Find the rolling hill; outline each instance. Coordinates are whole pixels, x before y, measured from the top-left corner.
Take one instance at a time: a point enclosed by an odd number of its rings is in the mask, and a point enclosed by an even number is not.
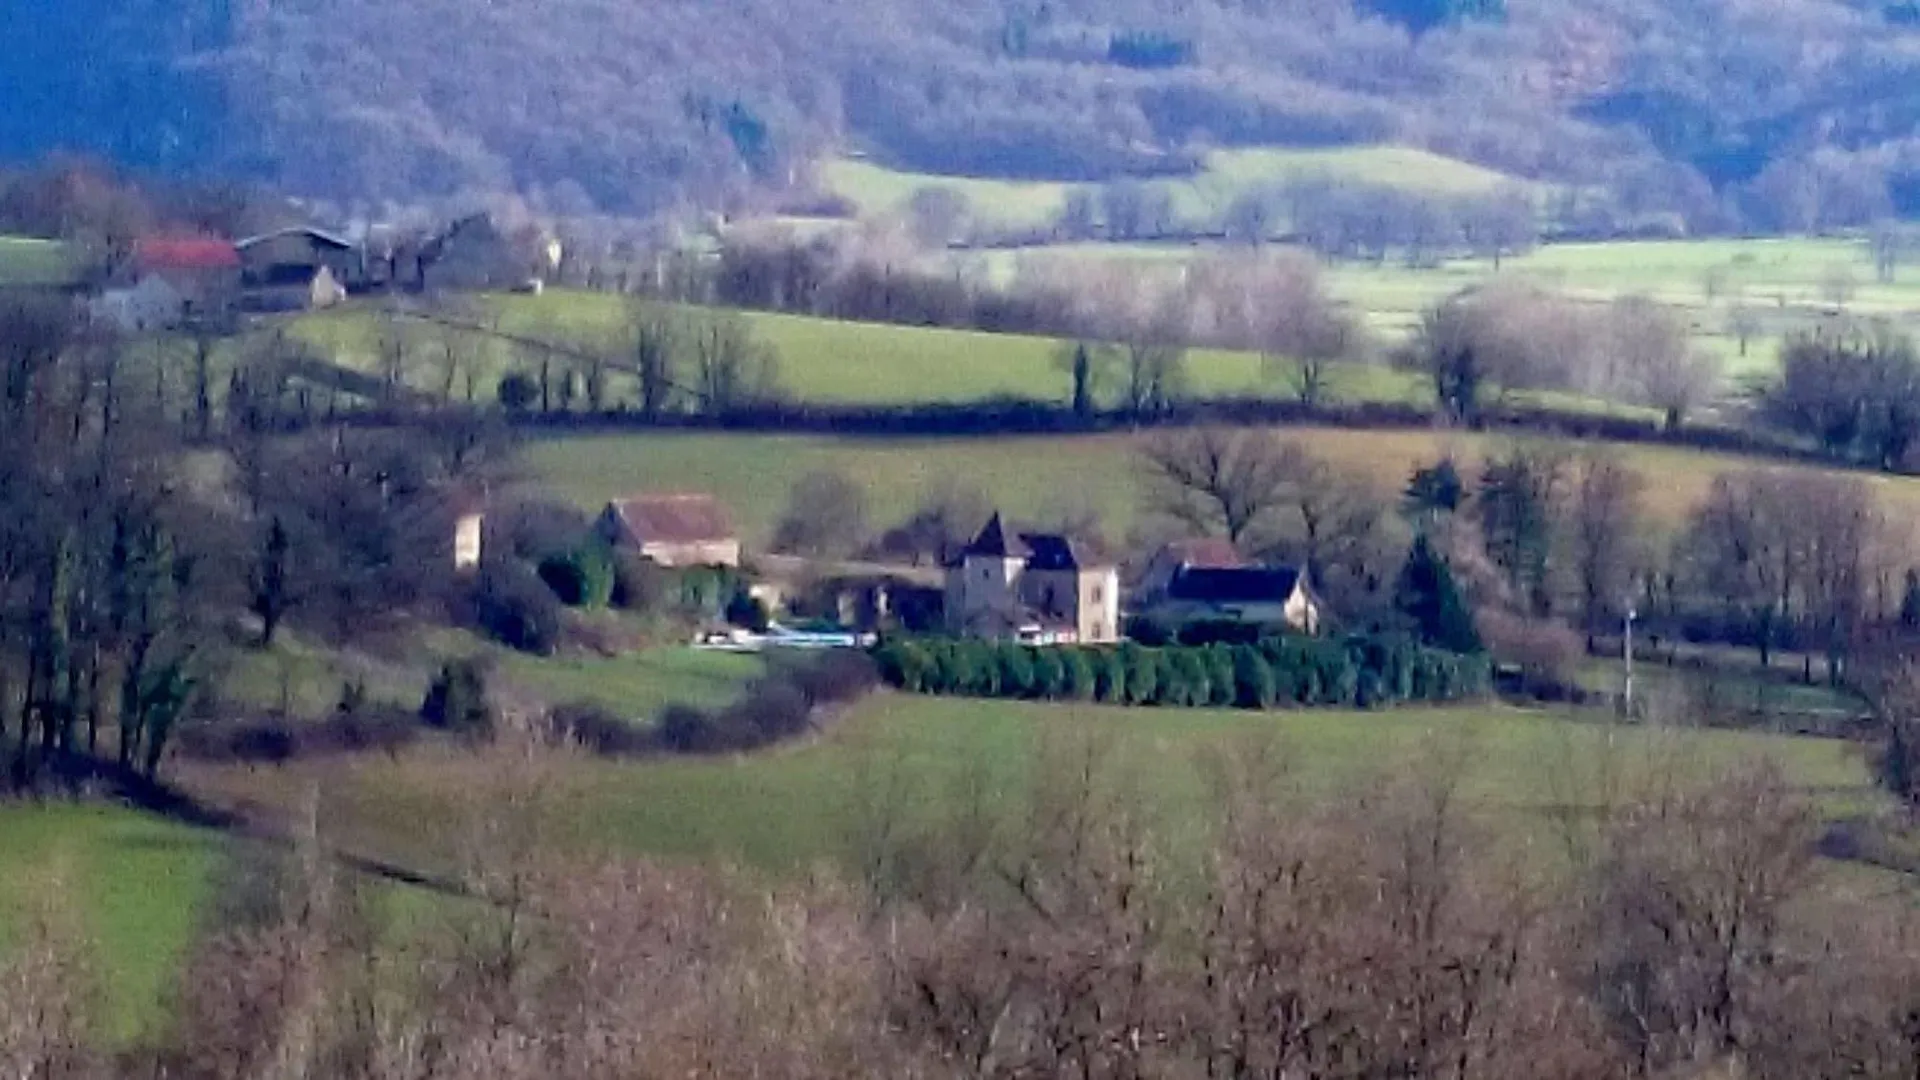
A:
[[[1096,0],[807,0],[491,3],[452,0],[237,3],[232,0],[79,0],[13,7],[0,98],[15,105],[0,122],[0,158],[20,161],[66,147],[149,169],[240,177],[342,204],[519,194],[549,212],[643,214],[686,204],[749,205],[765,193],[808,186],[812,164],[853,148],[902,171],[1039,181],[1098,182],[1122,176],[1200,177],[1224,170],[1214,152],[1403,144],[1526,178],[1603,186],[1634,213],[1667,212],[1702,226],[1735,218],[1777,228],[1831,227],[1920,206],[1916,98],[1895,91],[1920,77],[1907,8],[1839,0],[1460,3]],[[1432,183],[1439,175],[1417,160],[1388,164],[1411,182]]]

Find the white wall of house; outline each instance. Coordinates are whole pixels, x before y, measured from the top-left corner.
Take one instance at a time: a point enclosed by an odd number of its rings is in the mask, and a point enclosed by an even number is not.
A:
[[[107,290],[88,304],[90,318],[126,333],[140,333],[171,328],[179,325],[185,318],[187,303],[186,297],[162,276],[150,274],[129,287]]]
[[[480,513],[464,514],[456,520],[454,542],[454,563],[457,570],[477,568],[481,564],[484,518]]]
[[[643,557],[665,568],[686,568],[720,566],[737,567],[741,563],[742,549],[739,540],[727,540],[684,543],[654,541],[641,544],[639,551]]]

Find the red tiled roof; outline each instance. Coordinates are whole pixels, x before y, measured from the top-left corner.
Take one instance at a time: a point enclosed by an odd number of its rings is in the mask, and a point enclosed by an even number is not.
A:
[[[713,496],[701,494],[678,493],[641,495],[612,501],[610,507],[628,534],[638,543],[673,543],[682,544],[731,541],[737,536],[728,512]]]
[[[1248,564],[1230,541],[1218,537],[1177,541],[1167,544],[1167,551],[1175,563],[1196,569],[1244,569]]]
[[[134,263],[143,270],[213,270],[238,269],[241,263],[237,248],[228,241],[207,237],[148,237],[136,241],[133,254]]]

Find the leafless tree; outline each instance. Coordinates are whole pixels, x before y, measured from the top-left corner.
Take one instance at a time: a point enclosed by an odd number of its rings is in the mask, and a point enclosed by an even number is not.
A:
[[[1582,618],[1590,652],[1596,635],[1626,601],[1635,570],[1645,553],[1639,549],[1644,526],[1644,478],[1615,456],[1589,450],[1574,462],[1570,511],[1573,520],[1568,531],[1574,569],[1581,593]]]
[[[866,492],[854,481],[841,472],[813,472],[796,482],[789,496],[788,506],[774,530],[773,548],[777,551],[817,557],[844,557],[858,550],[867,540]]]
[[[1737,302],[1730,311],[1728,317],[1728,327],[1738,342],[1739,355],[1744,358],[1748,355],[1751,340],[1761,334],[1764,328],[1758,312],[1748,304]]]
[[[1823,270],[1820,281],[1820,292],[1823,300],[1837,308],[1845,308],[1854,298],[1858,290],[1858,282],[1851,268],[1843,264],[1833,264]]]
[[[1606,345],[1621,373],[1620,382],[1632,390],[1632,396],[1664,411],[1668,428],[1677,430],[1689,412],[1709,398],[1716,388],[1718,369],[1713,355],[1692,346],[1688,325],[1676,312],[1645,297],[1631,296],[1616,300],[1607,314],[1608,341]]]
[[[916,189],[908,202],[907,212],[915,238],[924,247],[938,250],[962,239],[969,226],[971,207],[965,194],[951,187],[934,185]]]
[[[689,330],[694,396],[702,412],[717,415],[770,400],[778,395],[778,357],[769,346],[754,339],[749,322],[736,314],[709,314],[698,317]]]

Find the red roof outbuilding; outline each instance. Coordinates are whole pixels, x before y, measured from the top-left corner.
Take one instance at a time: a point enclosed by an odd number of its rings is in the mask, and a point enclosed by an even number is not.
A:
[[[137,239],[133,253],[134,266],[143,271],[193,271],[238,270],[241,265],[239,253],[232,242],[210,237],[173,237],[157,236]]]

